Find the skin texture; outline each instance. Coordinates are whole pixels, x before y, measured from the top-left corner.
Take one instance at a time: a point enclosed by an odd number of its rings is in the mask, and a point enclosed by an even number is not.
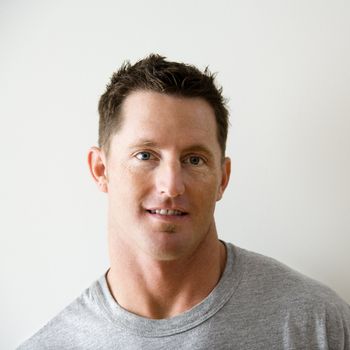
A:
[[[130,94],[125,100],[122,107],[122,126],[113,137],[108,160],[103,150],[93,146],[89,151],[88,160],[92,175],[100,190],[108,195],[108,233],[111,267],[106,278],[113,296],[122,307],[138,315],[155,319],[172,317],[189,309],[204,299],[217,284],[225,265],[226,254],[225,249],[218,239],[214,219],[215,202],[220,200],[228,183],[230,174],[230,159],[223,159],[217,138],[215,115],[210,105],[202,98],[183,98],[147,91],[138,91]],[[149,212],[155,209],[179,209],[184,215],[163,216]]]

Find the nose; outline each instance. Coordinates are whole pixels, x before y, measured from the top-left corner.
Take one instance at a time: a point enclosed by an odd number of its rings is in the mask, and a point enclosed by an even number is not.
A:
[[[183,177],[182,168],[180,162],[175,161],[170,163],[166,163],[159,166],[156,177],[156,184],[157,190],[161,195],[165,195],[172,198],[179,196],[183,194],[185,190],[185,185]]]

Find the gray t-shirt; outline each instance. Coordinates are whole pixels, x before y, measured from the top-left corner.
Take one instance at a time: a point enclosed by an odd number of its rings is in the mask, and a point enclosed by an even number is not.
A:
[[[153,349],[192,349],[254,349],[258,350],[267,349],[350,349],[350,307],[330,289],[294,271],[273,259],[227,244],[227,262],[223,275],[214,290],[200,303],[184,313],[169,319],[153,320],[135,315],[120,307],[111,295],[104,275],[37,333],[18,348],[19,350],[40,349]]]

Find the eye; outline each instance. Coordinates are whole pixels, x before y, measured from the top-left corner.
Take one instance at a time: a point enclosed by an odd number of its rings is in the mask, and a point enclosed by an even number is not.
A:
[[[144,161],[149,160],[151,159],[152,155],[151,153],[146,151],[141,151],[143,152],[140,152],[135,155],[137,159]]]
[[[185,163],[188,163],[192,165],[197,166],[204,164],[204,161],[202,157],[194,155],[190,155],[192,156],[188,156],[185,160]]]

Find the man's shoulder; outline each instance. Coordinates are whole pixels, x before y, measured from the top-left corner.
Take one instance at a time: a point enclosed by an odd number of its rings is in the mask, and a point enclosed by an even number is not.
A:
[[[237,255],[241,260],[243,272],[243,278],[242,282],[252,283],[257,287],[266,292],[267,290],[275,292],[277,296],[285,296],[299,294],[301,293],[304,298],[317,298],[325,299],[334,298],[338,299],[337,294],[330,288],[324,284],[301,273],[281,262],[273,258],[241,248],[236,247]]]
[[[283,263],[273,258],[260,254],[236,247],[237,256],[240,261],[243,272],[240,285],[241,290],[253,296],[261,305],[270,302],[285,308],[289,308],[292,310],[305,310],[309,312],[317,312],[321,314],[343,314],[350,315],[349,305],[342,299],[329,287],[289,267]]]
[[[99,318],[99,311],[94,300],[93,290],[96,286],[98,282],[94,282],[90,287],[84,290],[82,294],[73,301],[60,312],[30,338],[20,345],[17,349],[20,350],[27,350],[45,348],[48,346],[51,348],[71,348],[73,339],[76,342],[84,342],[86,336],[89,332],[94,321]]]

